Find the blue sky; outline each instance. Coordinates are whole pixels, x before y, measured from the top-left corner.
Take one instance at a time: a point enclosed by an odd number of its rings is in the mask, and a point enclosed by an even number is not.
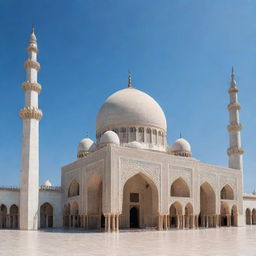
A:
[[[0,5],[0,78],[1,93],[0,98],[1,141],[0,154],[0,185],[19,185],[19,178],[21,147],[22,123],[17,114],[24,103],[24,95],[20,85],[26,79],[23,64],[27,57],[26,52],[27,42],[31,27],[34,23],[40,52],[38,58],[41,65],[39,80],[43,88],[39,101],[45,116],[40,123],[40,184],[49,178],[55,186],[60,184],[60,167],[76,159],[76,151],[78,143],[88,133],[90,138],[95,139],[95,121],[98,110],[105,99],[114,92],[127,86],[127,70],[132,69],[134,87],[146,92],[157,100],[166,114],[168,127],[168,143],[172,144],[180,132],[191,143],[193,156],[201,161],[223,166],[227,166],[228,134],[226,128],[228,121],[228,90],[232,64],[235,69],[237,83],[240,90],[239,99],[242,106],[241,115],[242,129],[242,143],[245,150],[244,159],[245,191],[250,192],[256,187],[256,140],[255,136],[256,126],[255,76],[256,66],[256,24],[255,20],[256,2],[247,0],[181,0],[177,1],[163,0],[131,0],[127,1],[113,0],[33,1],[1,0]]]

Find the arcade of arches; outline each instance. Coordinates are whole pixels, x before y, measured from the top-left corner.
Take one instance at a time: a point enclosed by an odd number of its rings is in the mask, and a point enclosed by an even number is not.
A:
[[[252,208],[254,209],[247,208],[245,211],[246,224],[249,225],[256,225],[256,208]]]
[[[200,210],[199,215],[195,213],[192,202],[189,202],[191,192],[187,183],[181,178],[174,180],[170,188],[170,197],[176,199],[170,206],[168,214],[158,214],[159,203],[158,198],[159,197],[157,188],[152,180],[142,173],[138,173],[127,180],[123,188],[122,214],[103,214],[102,209],[103,187],[102,176],[94,174],[90,176],[87,183],[86,200],[86,204],[88,207],[87,214],[81,214],[79,210],[79,205],[74,196],[70,196],[71,200],[64,205],[63,214],[63,222],[65,227],[92,229],[105,229],[105,231],[114,231],[120,228],[157,228],[160,230],[164,230],[172,228],[181,229],[220,227],[218,226],[237,226],[238,211],[236,204],[231,204],[234,197],[234,193],[230,185],[226,184],[217,195],[208,182],[204,182],[200,187]],[[218,215],[216,207],[217,196],[219,197],[220,205],[220,212]],[[75,184],[76,192],[80,186],[72,181],[70,188]],[[254,210],[255,216],[253,220],[256,224],[256,210]],[[188,202],[184,204],[183,198]]]

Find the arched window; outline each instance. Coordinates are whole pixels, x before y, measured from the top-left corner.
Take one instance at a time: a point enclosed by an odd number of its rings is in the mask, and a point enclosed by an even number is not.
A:
[[[68,193],[68,197],[78,196],[79,194],[79,184],[78,182],[74,180],[75,181],[72,181],[69,187]]]
[[[144,128],[142,127],[141,126],[138,130],[139,134],[138,132],[138,141],[143,142],[144,142]]]
[[[178,197],[190,197],[190,193],[189,188],[187,184],[182,178],[179,178],[173,182],[171,186],[171,196]]]
[[[221,199],[232,200],[234,200],[234,194],[233,190],[230,185],[229,186],[228,184],[224,186],[221,191]]]

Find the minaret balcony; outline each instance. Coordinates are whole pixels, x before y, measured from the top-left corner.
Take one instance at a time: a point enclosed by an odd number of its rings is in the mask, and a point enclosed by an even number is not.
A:
[[[39,53],[39,51],[36,45],[34,44],[30,44],[27,49],[28,52],[33,51],[37,54]]]
[[[227,153],[229,156],[232,155],[237,154],[242,155],[244,153],[244,149],[240,147],[230,147],[229,149],[228,147]]]
[[[234,93],[238,93],[238,91],[239,91],[237,87],[230,87],[228,92],[230,93],[228,94]]]
[[[33,68],[37,70],[38,72],[40,69],[40,63],[36,61],[28,59],[28,60],[25,61],[24,65],[25,69],[29,68]]]
[[[227,108],[228,108],[229,112],[231,110],[240,110],[241,107],[239,103],[235,102],[234,103],[230,103]]]
[[[242,125],[238,123],[234,123],[236,124],[231,124],[227,126],[227,130],[230,131],[240,131],[242,129]]]
[[[42,118],[43,114],[41,110],[37,108],[33,107],[24,107],[24,108],[20,110],[19,115],[22,120],[30,119],[34,119],[39,120]]]
[[[37,92],[40,93],[42,88],[41,89],[41,85],[39,83],[29,82],[28,81],[23,83],[22,82],[22,87],[24,91],[28,91],[32,90]]]

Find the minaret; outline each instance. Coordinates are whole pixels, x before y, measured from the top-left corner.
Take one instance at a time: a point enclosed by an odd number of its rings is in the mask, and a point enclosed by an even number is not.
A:
[[[25,107],[19,111],[19,115],[23,121],[22,148],[22,161],[21,166],[20,189],[20,229],[29,230],[34,230],[38,228],[38,207],[39,185],[39,121],[42,116],[42,112],[38,107],[38,95],[41,90],[41,85],[37,83],[37,74],[40,68],[40,65],[37,61],[38,48],[37,47],[37,40],[34,31],[34,27],[32,27],[32,32],[29,39],[29,44],[27,49],[28,55],[28,59],[25,61],[24,66],[26,70],[26,81],[21,85],[25,93]]]
[[[232,67],[232,70],[231,79],[229,91],[230,99],[230,104],[228,105],[229,115],[229,124],[227,127],[229,134],[229,139],[230,143],[229,147],[227,151],[229,158],[229,168],[231,168],[243,170],[243,160],[242,156],[244,152],[244,151],[241,146],[241,139],[240,132],[242,128],[242,125],[240,124],[239,117],[240,104],[238,102],[238,89],[236,86],[236,82],[234,78],[234,71]]]

